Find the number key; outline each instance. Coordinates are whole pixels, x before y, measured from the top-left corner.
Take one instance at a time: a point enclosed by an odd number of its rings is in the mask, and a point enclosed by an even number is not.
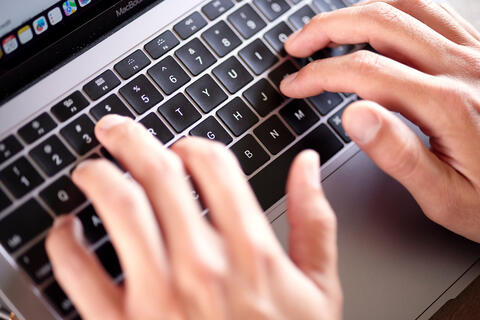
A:
[[[42,143],[33,149],[29,154],[32,158],[39,166],[46,175],[50,176],[54,175],[75,161],[75,158],[60,140],[57,136],[52,136],[46,140]]]
[[[214,20],[225,12],[233,7],[234,5],[231,0],[213,0],[209,2],[209,3],[202,7],[202,11],[210,20]]]
[[[224,21],[220,21],[202,34],[202,38],[211,46],[218,56],[223,57],[239,46],[241,43],[240,39]]]
[[[114,94],[113,94],[92,108],[90,112],[97,121],[101,119],[104,116],[110,114],[116,114],[124,116],[127,116],[131,118],[135,118],[133,114],[129,111],[123,102]]]
[[[61,134],[71,147],[80,155],[84,155],[98,145],[99,143],[95,136],[94,131],[95,126],[92,120],[86,115],[82,115],[60,131]]]
[[[198,75],[216,62],[216,60],[212,53],[202,44],[200,40],[196,38],[191,41],[187,44],[176,51],[175,54],[190,71],[194,75]]]
[[[119,91],[121,95],[122,95],[138,114],[143,114],[148,110],[153,107],[158,103],[163,100],[163,96],[160,93],[146,77],[145,75],[140,75],[132,81],[123,87]]]
[[[267,32],[265,33],[264,37],[271,46],[278,52],[283,56],[285,56],[286,52],[284,49],[284,44],[287,39],[293,32],[291,28],[284,22],[282,22]]]
[[[188,75],[174,59],[170,56],[169,56],[158,63],[147,71],[152,78],[168,96],[184,85],[190,81],[190,77]]]
[[[13,194],[16,199],[20,198],[28,193],[43,182],[43,179],[37,171],[33,167],[31,163],[25,158],[21,157],[0,172],[0,179],[5,185],[9,191]]]
[[[290,7],[286,1],[282,0],[254,0],[254,3],[270,21],[272,21],[276,19],[284,13],[290,9]]]

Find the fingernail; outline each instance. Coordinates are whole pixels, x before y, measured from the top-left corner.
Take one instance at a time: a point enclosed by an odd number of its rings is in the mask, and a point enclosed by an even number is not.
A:
[[[311,186],[316,189],[320,189],[320,158],[317,152],[313,150],[308,150],[306,151],[305,151],[303,156],[306,163],[306,170],[307,178],[310,182]]]
[[[107,131],[116,126],[125,122],[126,118],[122,116],[116,115],[108,115],[104,117],[103,117],[98,124],[99,129],[103,131]]]
[[[85,160],[81,162],[75,167],[76,168],[72,171],[74,172],[78,172],[77,171],[81,170],[89,165],[90,165],[93,160]]]
[[[376,113],[371,110],[367,108],[360,108],[362,109],[357,109],[354,113],[350,115],[349,120],[347,126],[349,135],[359,144],[366,144],[372,141],[377,135],[381,127],[381,122],[379,118]]]
[[[282,81],[281,85],[287,85],[292,82],[297,78],[298,74],[298,72],[297,72],[290,74],[285,77]]]

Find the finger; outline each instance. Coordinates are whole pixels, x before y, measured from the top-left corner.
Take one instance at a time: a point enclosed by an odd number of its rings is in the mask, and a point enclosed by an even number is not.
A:
[[[144,296],[146,291],[152,294],[162,291],[157,288],[167,284],[167,270],[166,259],[159,229],[147,199],[141,188],[130,179],[124,176],[120,170],[107,160],[90,160],[80,164],[73,173],[73,180],[87,196],[95,208],[104,223],[113,244],[117,252],[126,280],[127,292],[135,296]],[[157,297],[160,304],[164,297]]]
[[[369,51],[359,51],[350,55],[314,61],[303,68],[297,73],[289,76],[281,82],[281,91],[286,95],[293,98],[303,98],[317,95],[324,91],[339,92],[354,92],[365,99],[372,100],[384,105],[388,105],[393,111],[399,112],[426,130],[431,131],[439,128],[443,130],[450,121],[439,106],[444,105],[439,101],[443,84],[436,78]],[[431,118],[434,113],[436,118]]]
[[[187,169],[191,174],[199,188],[200,193],[210,211],[210,215],[215,225],[224,239],[227,249],[231,254],[231,258],[234,266],[239,268],[248,276],[255,277],[257,269],[254,263],[258,260],[258,250],[265,250],[264,254],[278,253],[282,251],[255,197],[248,184],[234,155],[226,149],[224,145],[210,142],[205,139],[195,138],[181,139],[172,148],[182,159]]]
[[[470,45],[476,42],[472,35],[459,20],[450,14],[438,4],[430,0],[370,0],[356,5],[365,5],[380,2],[384,2],[410,15],[420,21],[448,39],[456,43],[464,45]]]
[[[82,227],[79,221],[71,216],[65,216],[57,219],[53,229],[51,230],[46,242],[46,247],[56,279],[69,297],[81,315],[85,318],[93,320],[110,319],[120,319],[121,315],[123,294],[122,290],[114,284],[100,264],[96,257],[83,246],[83,234]]]
[[[435,74],[441,74],[450,69],[452,52],[456,52],[455,44],[411,16],[383,2],[379,2],[367,5],[352,7],[318,15],[314,18],[299,32],[291,36],[285,43],[285,47],[289,54],[298,57],[308,57],[332,42],[339,44],[352,44],[369,43],[376,50],[382,54],[428,73]],[[437,50],[440,46],[444,50]]]
[[[290,225],[289,245],[291,258],[299,268],[317,284],[324,292],[329,292],[333,289],[341,289],[338,282],[337,261],[336,230],[336,218],[320,186],[320,160],[318,154],[313,151],[307,150],[297,156],[291,167],[287,184],[288,200],[288,218]]]
[[[456,19],[461,26],[471,34],[471,36],[480,42],[480,32],[469,22],[447,3],[443,3],[439,5],[449,14],[455,19]],[[478,42],[477,45],[478,47]]]
[[[460,176],[449,166],[428,150],[418,137],[396,116],[373,102],[361,101],[350,105],[344,112],[342,123],[347,133],[372,160],[384,171],[405,186],[414,197],[427,215],[433,220],[449,228],[454,228],[457,232],[461,230],[459,226],[464,222],[460,215],[456,216],[456,220],[452,225],[447,216],[451,215],[448,197],[456,193],[454,185],[463,190],[467,189],[459,187],[465,182],[460,180]]]
[[[220,253],[220,239],[202,216],[198,203],[192,198],[192,188],[186,178],[186,174],[181,159],[172,152],[161,145],[144,127],[128,118],[113,116],[103,118],[96,127],[96,134],[99,140],[118,161],[126,168],[139,184],[143,186],[161,224],[173,273],[176,279],[176,283],[187,302],[189,312],[199,317],[215,319],[215,314],[220,308],[213,308],[211,304],[222,301],[218,296],[218,287],[206,282],[224,271],[224,262]]]

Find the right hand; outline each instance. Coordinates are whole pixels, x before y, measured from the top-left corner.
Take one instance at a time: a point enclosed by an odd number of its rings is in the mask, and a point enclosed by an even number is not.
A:
[[[379,54],[367,51],[361,51],[345,56],[315,61],[282,82],[281,89],[285,95],[295,98],[302,98],[319,94],[323,91],[354,92],[366,100],[354,103],[347,108],[343,116],[343,126],[355,143],[373,159],[379,167],[403,184],[410,192],[430,219],[467,238],[480,242],[480,33],[450,9],[427,0],[373,0],[348,8],[317,16],[299,32],[289,38],[285,46],[290,56],[307,57],[330,44],[347,44],[368,42]],[[419,126],[424,133],[430,137],[430,149],[398,118],[386,109],[400,113]]]

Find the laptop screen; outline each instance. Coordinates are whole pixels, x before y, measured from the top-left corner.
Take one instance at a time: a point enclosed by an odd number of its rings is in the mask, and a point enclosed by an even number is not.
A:
[[[0,105],[14,95],[56,69],[123,24],[162,0],[34,0],[0,1]]]

